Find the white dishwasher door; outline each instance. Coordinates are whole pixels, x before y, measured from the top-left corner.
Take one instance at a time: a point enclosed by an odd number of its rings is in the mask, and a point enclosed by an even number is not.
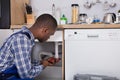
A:
[[[100,75],[104,75],[112,77],[116,77],[120,79],[120,29],[66,29],[64,34],[65,42],[65,80],[73,80],[74,75],[79,74],[91,74]]]

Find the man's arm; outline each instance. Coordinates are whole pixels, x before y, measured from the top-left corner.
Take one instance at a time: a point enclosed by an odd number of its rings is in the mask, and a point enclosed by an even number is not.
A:
[[[23,35],[24,36],[20,36],[16,37],[12,44],[13,49],[15,58],[14,61],[18,71],[19,76],[22,78],[32,78],[38,75],[43,69],[43,65],[33,66],[31,63],[31,50],[32,48],[30,40],[25,36]]]

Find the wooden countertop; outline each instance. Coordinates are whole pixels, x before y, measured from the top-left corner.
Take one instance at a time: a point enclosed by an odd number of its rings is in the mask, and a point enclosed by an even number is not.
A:
[[[13,29],[19,29],[23,27],[24,26],[28,27],[29,29],[32,25],[33,24],[26,25],[28,24],[24,24],[22,25],[11,25],[10,28]],[[59,24],[58,29],[63,29],[63,27],[64,26],[60,25]]]
[[[102,29],[109,28],[120,28],[120,24],[68,24],[66,25],[60,25],[59,24],[58,29],[74,29],[78,28],[83,29],[94,29],[95,28],[100,29],[104,28]],[[11,25],[11,29],[18,29],[22,27],[23,26],[27,26],[28,28],[32,25]]]
[[[76,28],[85,29],[91,29],[98,28],[96,29],[107,28],[120,28],[120,24],[70,24],[66,25],[62,25],[61,28],[67,29],[71,28],[72,29]]]

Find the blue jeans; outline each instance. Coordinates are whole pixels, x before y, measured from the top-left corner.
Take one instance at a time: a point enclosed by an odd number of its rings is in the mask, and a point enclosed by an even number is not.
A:
[[[18,74],[16,66],[14,64],[14,66],[6,70],[1,73],[0,74],[0,80],[35,80],[32,78],[33,79],[29,78],[21,79]]]

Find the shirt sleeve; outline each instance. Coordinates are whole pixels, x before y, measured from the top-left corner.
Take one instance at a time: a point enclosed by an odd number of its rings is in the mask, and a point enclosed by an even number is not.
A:
[[[13,49],[14,53],[14,57],[15,57],[14,61],[18,71],[19,76],[22,78],[33,78],[39,74],[43,69],[43,65],[36,65],[36,66],[31,64],[31,52],[32,48],[30,40],[25,36],[19,36],[15,38],[12,44]]]

